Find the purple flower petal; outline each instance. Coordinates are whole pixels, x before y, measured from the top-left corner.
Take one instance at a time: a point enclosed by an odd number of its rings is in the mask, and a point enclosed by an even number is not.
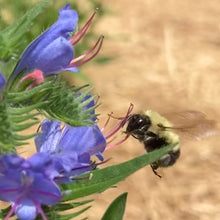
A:
[[[50,121],[46,119],[46,120],[43,121],[42,126],[42,133],[37,135],[35,139],[35,142],[37,149],[38,152],[51,153],[53,153],[57,151],[57,147],[60,140],[62,131],[60,126],[61,124],[60,122],[56,121]]]
[[[6,82],[6,80],[3,74],[3,73],[0,72],[0,92],[1,92]]]
[[[68,41],[70,38],[70,32],[73,32],[76,28],[78,20],[78,15],[76,11],[70,9],[70,4],[66,4],[59,12],[59,17],[57,21],[48,29],[44,32],[29,45],[24,52],[17,66],[12,75],[10,80],[13,80],[18,74],[24,70],[26,70],[26,74],[34,69],[39,69],[47,75],[52,72],[56,72],[61,70],[68,65],[72,58],[74,54],[72,45]]]
[[[51,205],[55,204],[59,202],[61,198],[61,193],[59,187],[52,181],[46,178],[40,173],[35,173],[34,176],[34,180],[31,187],[31,191],[30,198],[32,198],[38,202],[38,203],[46,205]]]
[[[30,69],[40,69],[44,74],[46,76],[52,73],[59,71],[64,70],[66,66],[68,66],[74,55],[73,48],[71,44],[64,38],[63,37],[59,37],[48,45],[47,47],[43,48],[42,49],[38,57],[37,55],[30,66]]]
[[[18,218],[22,220],[34,220],[36,218],[37,214],[37,208],[36,208],[34,203],[32,203],[34,202],[28,199],[23,199],[21,202],[16,208],[15,212]]]
[[[41,210],[41,215],[44,216],[44,214],[41,209],[41,204],[48,205],[52,205],[58,203],[62,197],[61,192],[59,188],[53,180],[47,175],[48,169],[52,164],[48,154],[38,153],[37,154],[26,160],[22,158],[17,155],[8,155],[0,156],[0,199],[4,201],[12,202],[12,208],[7,219],[15,211],[19,219],[35,219],[38,211]]]
[[[79,72],[79,69],[76,67],[67,67],[62,70],[64,71],[68,71],[75,72]]]
[[[63,136],[59,143],[59,147],[66,151],[74,151],[80,153],[78,154],[82,154],[86,152],[90,154],[91,155],[95,155],[101,152],[103,152],[106,146],[106,142],[105,138],[100,130],[97,125],[93,125],[93,126],[72,127],[68,126],[66,128],[64,131]]]

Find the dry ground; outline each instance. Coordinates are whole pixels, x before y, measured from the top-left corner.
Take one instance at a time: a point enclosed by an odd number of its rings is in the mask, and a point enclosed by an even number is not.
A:
[[[216,0],[209,1],[203,0],[197,1],[163,0],[129,0],[125,1],[120,0],[102,1],[113,13],[104,17],[97,26],[97,33],[103,33],[106,37],[102,52],[104,54],[117,56],[116,60],[107,65],[99,66],[89,65],[83,70],[92,80],[98,93],[101,97],[102,106],[98,109],[102,116],[100,121],[102,125],[107,113],[112,111],[117,115],[123,115],[131,101],[135,106],[135,112],[140,112],[147,109],[153,109],[159,112],[179,111],[187,109],[199,110],[206,113],[209,117],[219,121],[220,99],[220,64],[219,60],[220,56],[220,2]],[[182,147],[182,154],[180,159],[174,167],[160,171],[164,175],[162,179],[156,178],[148,167],[141,170],[118,185],[117,189],[110,189],[103,193],[95,196],[96,200],[92,209],[87,212],[90,220],[98,220],[108,205],[116,196],[125,191],[129,191],[125,220],[157,220],[161,219],[170,220],[220,220],[220,155],[219,136],[198,142],[192,141]],[[114,157],[110,163],[116,164],[144,153],[143,146],[131,137],[124,145],[105,153],[105,157]]]
[[[161,113],[188,109],[199,110],[206,113],[209,117],[219,121],[220,99],[220,63],[218,59],[220,55],[220,2],[216,0],[209,1],[205,0],[186,1],[176,0],[125,0],[115,0],[109,1],[105,0],[101,2],[112,12],[102,19],[97,26],[97,33],[105,34],[106,38],[102,51],[104,55],[114,55],[117,59],[108,64],[97,66],[88,64],[83,70],[94,83],[96,92],[100,95],[102,104],[99,109],[101,115],[100,122],[102,126],[107,114],[112,111],[117,115],[123,115],[131,102],[135,105],[134,112],[140,112],[150,108]],[[125,191],[129,192],[127,205],[124,220],[203,220],[220,220],[220,170],[219,165],[220,155],[219,136],[197,142],[191,141],[186,145],[182,146],[182,154],[177,164],[172,168],[160,170],[163,178],[159,179],[154,175],[149,167],[144,168],[122,182],[116,188],[110,189],[103,193],[93,196],[95,200],[93,207],[87,213],[89,220],[99,220],[110,202],[118,195]],[[143,146],[134,139],[130,138],[127,142],[116,148],[104,154],[106,158],[113,157],[109,164],[116,164],[135,157],[144,153]]]

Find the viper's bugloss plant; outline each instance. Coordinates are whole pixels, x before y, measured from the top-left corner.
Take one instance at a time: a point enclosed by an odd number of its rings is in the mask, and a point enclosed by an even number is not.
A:
[[[95,11],[83,27],[77,32],[78,18],[78,13],[67,3],[59,12],[58,20],[31,43],[27,47],[21,55],[13,71],[9,74],[0,73],[0,196],[0,200],[8,202],[11,206],[0,211],[0,218],[6,220],[15,215],[18,219],[25,220],[44,219],[72,219],[87,210],[90,206],[74,212],[74,208],[87,204],[92,200],[74,202],[74,199],[79,198],[103,191],[121,181],[139,169],[153,162],[169,151],[171,147],[167,147],[124,163],[100,169],[100,166],[108,161],[107,151],[124,142],[130,135],[119,132],[130,117],[133,107],[132,103],[124,117],[114,118],[116,123],[113,129],[107,129],[108,122],[112,118],[110,114],[102,129],[98,124],[98,116],[95,112],[97,105],[97,95],[91,95],[91,89],[88,85],[72,86],[59,78],[62,71],[77,71],[79,67],[94,58],[100,51],[103,41],[102,34],[91,49],[82,55],[75,56],[74,48],[85,35],[95,16]],[[0,53],[1,64],[10,59],[9,54],[15,51],[22,33],[25,33],[31,22],[50,0],[43,0],[27,13],[13,25],[0,32],[0,48],[4,52]],[[116,199],[106,212],[102,219],[106,220],[115,219],[114,216],[119,216],[122,220],[126,199],[126,193]],[[27,144],[30,138],[34,138],[36,151],[30,158],[24,158],[17,154],[18,147],[28,150]],[[33,125],[38,126],[33,133],[28,132]],[[120,140],[113,142],[116,135],[120,136]]]

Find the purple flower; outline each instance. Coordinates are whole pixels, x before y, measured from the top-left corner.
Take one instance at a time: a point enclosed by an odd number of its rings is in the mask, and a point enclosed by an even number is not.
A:
[[[0,93],[2,91],[6,82],[6,80],[3,74],[3,73],[0,72]]]
[[[103,36],[101,36],[93,48],[84,54],[74,59],[74,47],[85,34],[91,23],[96,13],[93,14],[83,28],[79,31],[71,38],[71,32],[75,31],[77,26],[78,18],[78,13],[74,10],[70,9],[70,4],[66,4],[59,12],[59,17],[57,21],[48,29],[44,32],[29,45],[25,50],[19,62],[10,78],[10,81],[15,80],[14,79],[20,72],[25,71],[24,76],[33,71],[38,70],[43,72],[44,76],[62,71],[78,71],[77,67],[82,65],[90,60],[97,55],[101,47],[103,39]]]
[[[104,159],[102,153],[107,149],[117,146],[125,141],[128,137],[128,134],[120,141],[113,144],[107,146],[107,139],[112,138],[119,129],[123,127],[127,120],[132,110],[133,105],[131,105],[127,113],[124,117],[118,119],[121,121],[111,130],[104,135],[103,132],[110,118],[110,115],[105,125],[100,131],[99,127],[95,123],[91,126],[73,127],[66,125],[63,130],[61,127],[61,123],[57,121],[44,120],[41,127],[42,133],[38,134],[35,140],[37,151],[51,155],[54,165],[54,170],[53,175],[57,182],[64,182],[74,180],[75,176],[82,174],[91,170],[95,164],[91,162],[91,156],[97,156],[99,160],[103,161]],[[95,104],[90,103],[87,107],[88,108]]]
[[[73,177],[89,171],[91,170],[91,156],[93,155],[97,156],[101,160],[103,160],[102,152],[105,150],[106,144],[106,140],[102,133],[97,125],[77,127],[72,127],[67,124],[62,132],[61,123],[57,121],[50,121],[46,119],[42,124],[42,132],[35,138],[35,142],[38,152],[42,152],[50,155],[54,163],[54,177],[58,177],[61,175],[67,177],[73,178]]]
[[[37,153],[30,158],[26,160],[18,155],[5,155],[0,157],[0,199],[4,201],[11,202],[12,207],[4,220],[8,220],[11,215],[15,213],[19,219],[24,220],[30,220],[35,219],[38,214],[41,214],[43,220],[47,219],[40,205],[53,205],[59,202],[62,197],[61,192],[59,188],[52,179],[50,172],[53,168],[51,159],[47,154]]]

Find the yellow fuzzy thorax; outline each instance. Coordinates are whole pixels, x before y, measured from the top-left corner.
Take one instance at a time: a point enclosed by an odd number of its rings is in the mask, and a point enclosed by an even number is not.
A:
[[[172,127],[172,125],[166,118],[162,116],[158,113],[152,110],[147,110],[144,114],[150,117],[152,124],[148,130],[166,139],[167,143],[171,144],[177,144],[173,150],[178,149],[179,149],[179,136],[171,129],[162,129],[162,128],[158,126],[158,124],[162,124],[165,127]]]

